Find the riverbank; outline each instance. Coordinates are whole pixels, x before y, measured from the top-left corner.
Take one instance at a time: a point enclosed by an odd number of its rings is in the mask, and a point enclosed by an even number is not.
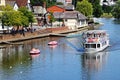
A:
[[[80,27],[82,28],[71,30],[73,29],[68,29],[68,27],[60,27],[58,28],[48,28],[35,31],[31,33],[32,32],[27,32],[26,31],[25,36],[21,34],[15,34],[14,36],[10,34],[4,34],[2,35],[1,33],[0,39],[0,43],[4,44],[2,43],[6,44],[5,43],[7,44],[8,43],[21,41],[28,40],[32,39],[46,37],[53,36],[57,36],[61,37],[59,36],[63,37],[64,36],[65,38],[66,34],[75,32],[80,31],[88,30],[89,27]]]

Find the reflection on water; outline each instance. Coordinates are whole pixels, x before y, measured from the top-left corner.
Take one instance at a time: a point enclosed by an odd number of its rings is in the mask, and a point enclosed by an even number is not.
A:
[[[93,52],[93,54],[85,53],[82,55],[82,58],[83,62],[82,60],[83,74],[84,78],[88,78],[89,80],[90,76],[90,75],[94,74],[102,69],[102,66],[105,65],[108,55],[108,52],[99,52],[94,54]],[[85,80],[87,79],[82,79]]]
[[[99,52],[95,54],[91,54],[87,53],[89,54],[86,53],[82,55],[83,61],[83,67],[85,68],[90,70],[88,71],[94,71],[92,70],[99,71],[97,70],[101,69],[102,65],[105,64],[105,63],[107,59],[108,52]]]

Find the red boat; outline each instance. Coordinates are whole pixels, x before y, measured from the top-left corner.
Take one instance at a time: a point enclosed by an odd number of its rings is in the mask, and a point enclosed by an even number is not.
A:
[[[35,48],[34,48],[30,51],[30,55],[33,55],[40,54],[40,50]]]
[[[47,44],[50,45],[57,45],[59,43],[56,41],[51,41]]]

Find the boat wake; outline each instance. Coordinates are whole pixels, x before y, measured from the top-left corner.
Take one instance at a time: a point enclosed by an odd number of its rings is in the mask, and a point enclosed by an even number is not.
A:
[[[82,52],[84,52],[84,48],[79,48],[74,45],[74,44],[69,41],[65,39],[63,39],[64,44],[65,43],[74,49],[78,52],[84,53]]]

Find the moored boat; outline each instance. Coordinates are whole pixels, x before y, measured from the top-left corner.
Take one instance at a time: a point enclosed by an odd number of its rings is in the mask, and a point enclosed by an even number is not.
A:
[[[30,51],[30,55],[33,55],[40,54],[40,50],[35,48],[34,48]]]
[[[59,43],[56,41],[51,41],[47,44],[50,45],[57,45]]]
[[[85,49],[85,53],[95,53],[103,50],[109,46],[109,39],[108,35],[105,30],[91,30],[84,32],[82,35],[84,40],[83,44]]]

